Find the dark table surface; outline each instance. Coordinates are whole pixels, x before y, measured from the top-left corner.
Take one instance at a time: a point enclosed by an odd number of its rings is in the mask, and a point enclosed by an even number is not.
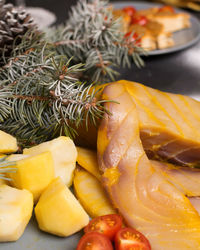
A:
[[[169,54],[164,55],[150,56],[145,59],[146,67],[141,69],[136,68],[134,65],[129,69],[121,69],[121,79],[126,79],[140,82],[145,84],[162,90],[189,95],[200,98],[200,41],[197,44],[187,49],[177,52]],[[26,0],[26,4],[29,6],[37,6],[46,8],[55,13],[57,17],[57,25],[67,19],[69,9],[72,5],[76,4],[77,0],[58,0],[60,1],[52,0]],[[194,15],[200,19],[200,13],[189,11]]]

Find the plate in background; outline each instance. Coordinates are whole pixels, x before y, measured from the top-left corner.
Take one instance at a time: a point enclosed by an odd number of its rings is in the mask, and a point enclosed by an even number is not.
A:
[[[199,41],[200,37],[200,23],[198,19],[195,16],[188,12],[177,8],[174,8],[176,12],[184,12],[190,15],[190,17],[191,27],[183,30],[179,31],[173,33],[173,37],[175,44],[173,47],[165,49],[149,51],[147,55],[157,55],[170,53],[182,50],[187,48],[193,45]],[[162,4],[150,3],[139,1],[121,1],[117,2],[113,2],[112,4],[116,9],[120,9],[126,6],[134,6],[137,10],[142,9],[144,9],[158,6],[158,7],[162,6]]]

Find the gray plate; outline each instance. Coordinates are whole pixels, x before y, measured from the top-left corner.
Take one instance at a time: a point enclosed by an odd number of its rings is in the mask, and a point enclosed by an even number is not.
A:
[[[200,23],[198,19],[196,17],[189,13],[185,11],[175,8],[176,13],[177,12],[185,12],[189,14],[190,16],[191,26],[190,28],[179,31],[173,33],[173,38],[175,42],[175,44],[173,47],[165,49],[149,51],[147,55],[157,55],[169,53],[179,51],[187,48],[195,44],[200,38]],[[161,6],[160,4],[148,3],[140,1],[129,2],[127,1],[120,1],[122,2],[117,2],[111,3],[115,6],[114,7],[118,9],[122,8],[126,6],[133,6],[137,9],[143,9],[157,6]]]

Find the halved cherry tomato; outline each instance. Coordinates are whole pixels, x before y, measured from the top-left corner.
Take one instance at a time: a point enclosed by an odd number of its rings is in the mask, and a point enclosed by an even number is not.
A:
[[[175,13],[175,11],[173,7],[168,5],[165,5],[159,8],[159,12],[168,12]]]
[[[134,45],[140,46],[141,40],[136,32],[135,31],[132,35],[132,32],[127,32],[129,33],[126,33],[124,37],[127,38],[127,39],[129,42],[133,42],[136,44]]]
[[[131,17],[136,13],[136,9],[135,8],[131,6],[126,6],[128,7],[124,7],[123,10],[125,13]]]
[[[147,25],[145,24],[149,21],[148,20],[145,16],[133,16],[131,22],[131,24],[138,24],[142,26]]]
[[[115,234],[121,229],[122,225],[122,219],[120,215],[116,214],[108,214],[110,215],[100,216],[95,218],[90,221],[88,225],[84,228],[84,232],[86,233],[91,232],[98,232],[105,235],[106,236],[110,239],[114,239]]]
[[[129,227],[125,228],[124,228],[118,231],[115,237],[115,249],[118,250],[151,250],[151,247],[149,242],[145,236],[136,230],[132,228],[127,228]]]
[[[111,242],[107,237],[100,233],[96,232],[92,232],[85,234],[80,240],[76,250],[113,250],[113,247]]]

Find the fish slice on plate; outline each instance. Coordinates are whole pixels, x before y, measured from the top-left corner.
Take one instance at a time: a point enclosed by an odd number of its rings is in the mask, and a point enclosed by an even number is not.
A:
[[[118,82],[107,86],[104,91],[103,97],[107,99],[112,99],[120,103],[120,105],[116,103],[108,103],[106,106],[112,114],[111,116],[105,115],[101,123],[98,134],[98,156],[99,166],[102,173],[102,178],[103,184],[109,195],[114,205],[122,215],[128,225],[135,228],[143,233],[149,240],[153,250],[173,250],[200,249],[200,217],[188,199],[177,187],[172,184],[161,174],[155,171],[153,164],[147,157],[142,145],[140,138],[140,127],[136,105],[133,99],[132,91],[124,84]],[[177,131],[175,124],[174,131]],[[143,113],[147,113],[144,109]]]

